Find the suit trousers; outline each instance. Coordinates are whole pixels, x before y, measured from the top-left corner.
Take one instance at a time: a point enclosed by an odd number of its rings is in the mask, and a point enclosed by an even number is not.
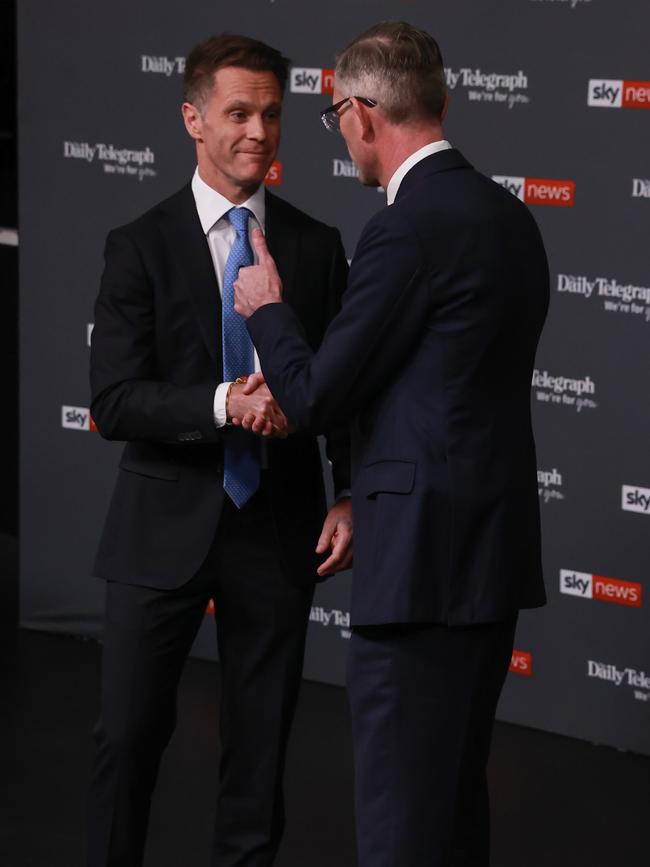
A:
[[[348,680],[355,758],[356,806],[359,867],[486,867],[489,863],[489,807],[486,773],[496,704],[511,660],[516,616],[506,622],[464,627],[433,625],[394,624],[353,628],[350,650]]]
[[[214,601],[221,674],[219,782],[212,867],[271,867],[284,826],[283,775],[287,742],[298,695],[313,587],[291,584],[282,565],[271,512],[264,490],[260,490],[239,512],[226,496],[214,543],[199,572],[185,585],[171,592],[109,581],[107,588],[102,675],[101,715],[95,731],[97,750],[89,797],[89,867],[140,867],[143,861],[150,804],[162,754],[175,728],[177,683],[211,597]],[[194,854],[188,851],[188,863],[195,863]]]

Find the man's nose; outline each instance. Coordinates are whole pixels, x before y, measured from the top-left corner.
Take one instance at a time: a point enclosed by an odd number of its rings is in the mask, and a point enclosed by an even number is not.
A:
[[[263,141],[266,137],[266,129],[262,115],[252,115],[249,120],[247,131],[248,137],[258,141]]]

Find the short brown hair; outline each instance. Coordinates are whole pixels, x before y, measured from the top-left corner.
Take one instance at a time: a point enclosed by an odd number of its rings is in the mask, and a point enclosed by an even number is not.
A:
[[[337,85],[344,91],[342,95],[357,95],[351,91],[346,94],[345,90],[371,89],[375,92],[358,92],[359,95],[375,99],[390,122],[397,124],[429,117],[440,119],[447,92],[443,62],[439,46],[429,33],[402,21],[386,21],[375,25],[360,35],[341,52],[337,59],[336,74]]]
[[[283,94],[288,77],[290,61],[277,50],[260,41],[241,35],[223,33],[211,37],[195,46],[187,57],[184,78],[184,100],[202,110],[210,95],[214,82],[214,74],[218,69],[228,66],[233,66],[255,71],[271,71],[276,77]]]

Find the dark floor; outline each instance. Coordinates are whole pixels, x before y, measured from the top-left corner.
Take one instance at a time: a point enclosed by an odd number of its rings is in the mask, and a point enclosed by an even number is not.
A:
[[[91,755],[91,730],[96,712],[100,648],[94,643],[15,630],[6,617],[0,618],[0,697],[0,866],[8,867],[83,867],[83,829],[84,797]],[[496,730],[491,767],[495,867],[646,867],[650,862],[647,831],[650,814],[650,759],[501,723]],[[288,826],[277,867],[352,867],[355,863],[353,830],[351,750],[345,693],[340,689],[305,682],[295,726],[287,772]],[[213,730],[217,704],[214,687],[219,678],[217,665],[193,660],[188,665],[182,683],[178,729],[166,756],[153,815],[146,867],[207,867],[217,751]],[[13,545],[0,544],[1,574],[6,578]],[[13,593],[5,579],[0,583],[0,613],[11,609],[3,604]]]

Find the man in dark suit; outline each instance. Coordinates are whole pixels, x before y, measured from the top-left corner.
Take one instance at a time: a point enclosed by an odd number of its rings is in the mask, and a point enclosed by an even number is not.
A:
[[[110,232],[93,333],[91,371],[93,417],[103,437],[127,441],[96,562],[96,574],[107,580],[101,717],[96,730],[97,752],[89,803],[89,867],[135,867],[142,863],[150,803],[160,759],[174,727],[177,682],[210,598],[214,600],[221,670],[220,732],[221,756],[213,867],[271,867],[284,824],[282,781],[286,748],[301,675],[306,630],[315,581],[349,564],[351,552],[348,433],[329,432],[326,442],[339,499],[327,515],[319,450],[315,436],[292,431],[264,384],[245,390],[242,380],[258,366],[244,323],[233,309],[233,283],[239,267],[254,262],[248,234],[254,225],[264,229],[285,287],[285,298],[298,317],[314,351],[338,307],[348,268],[338,233],[265,191],[263,183],[279,144],[281,104],[289,63],[277,50],[245,37],[221,35],[198,45],[187,59],[183,115],[187,131],[195,141],[198,167],[191,184],[129,225]],[[229,423],[233,417],[256,420],[250,433]]]
[[[545,603],[541,564],[535,452],[530,415],[530,385],[536,348],[548,305],[548,268],[542,242],[533,218],[521,202],[478,172],[444,138],[441,124],[446,104],[445,75],[438,47],[429,34],[402,22],[386,22],[358,37],[338,58],[333,105],[322,114],[327,127],[340,129],[364,184],[386,187],[388,206],[366,224],[354,256],[342,307],[315,354],[290,306],[280,303],[282,284],[261,236],[253,238],[261,264],[240,271],[235,308],[246,317],[270,390],[291,422],[316,430],[349,419],[352,423],[353,496],[355,555],[351,617],[353,626],[348,676],[356,760],[356,807],[360,867],[483,867],[489,860],[489,820],[485,771],[496,704],[511,658],[517,611]]]

